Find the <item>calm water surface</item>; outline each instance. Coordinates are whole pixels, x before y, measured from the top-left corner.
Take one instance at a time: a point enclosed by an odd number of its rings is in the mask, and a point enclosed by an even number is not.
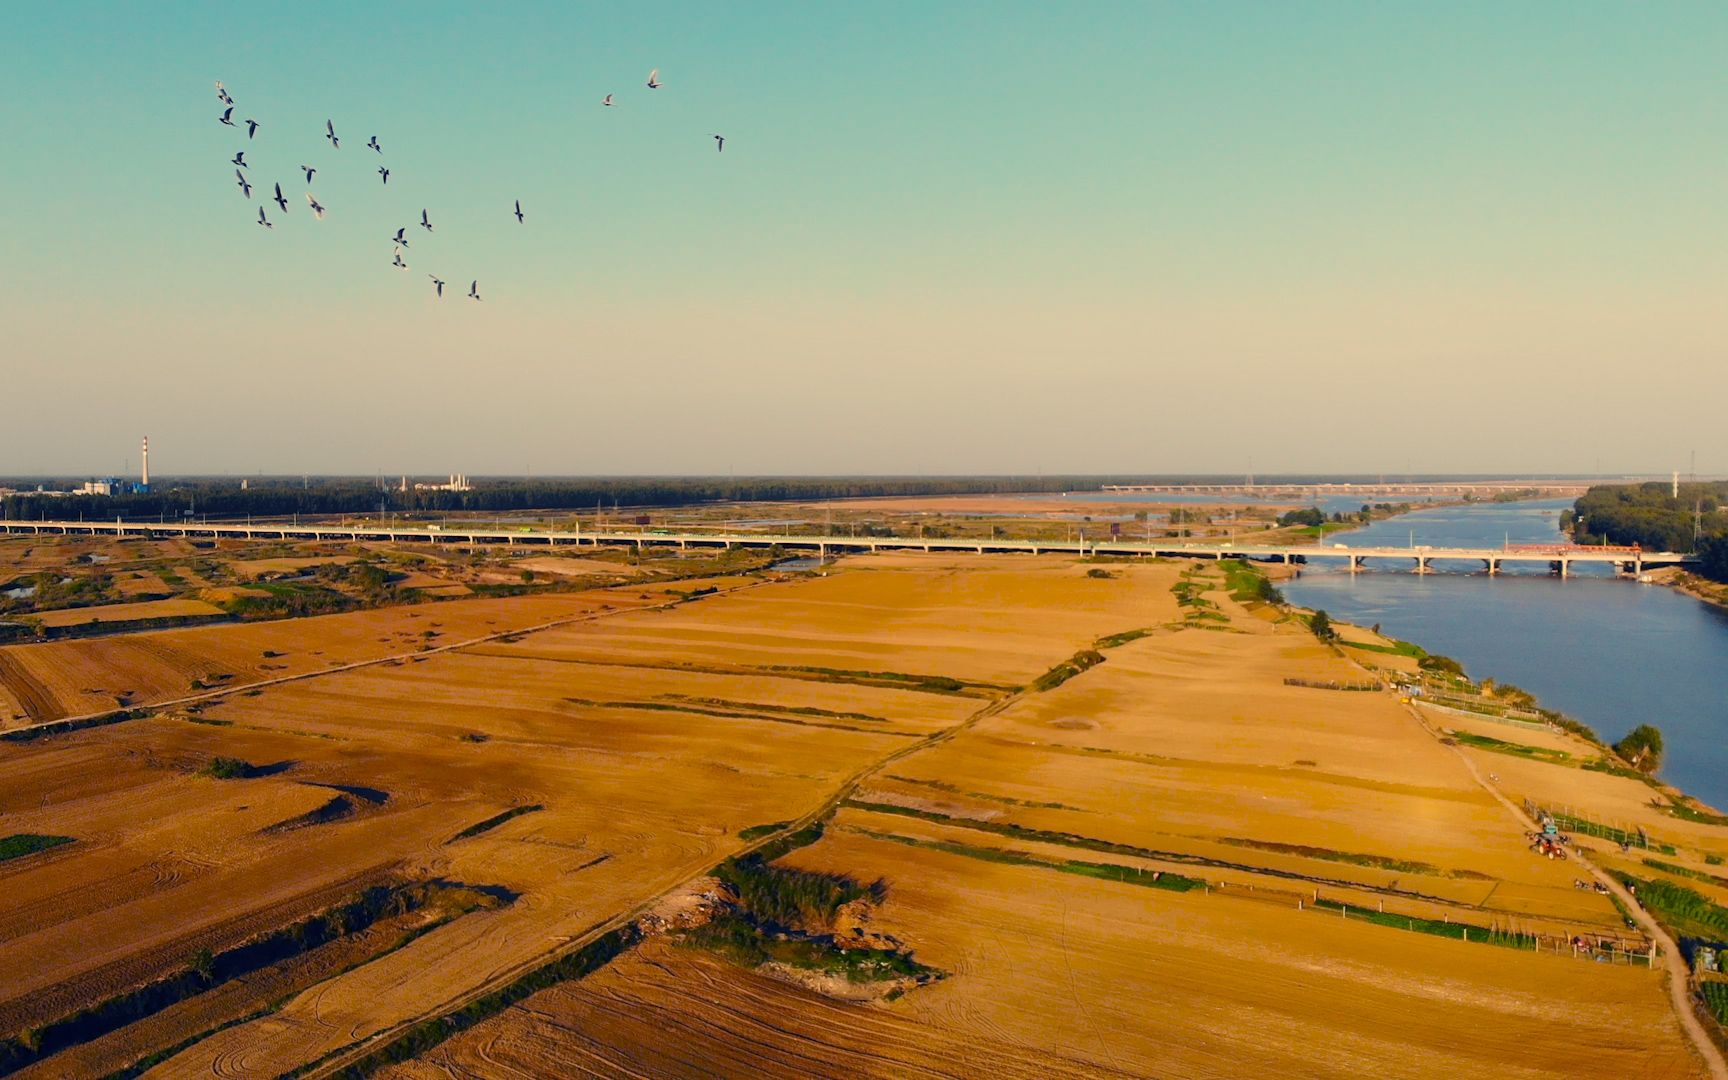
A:
[[[1387,564],[1377,572],[1356,574],[1312,566],[1282,588],[1291,601],[1363,625],[1380,624],[1386,633],[1458,659],[1475,678],[1492,677],[1534,692],[1545,705],[1579,718],[1611,742],[1642,721],[1661,727],[1667,746],[1663,777],[1718,808],[1728,808],[1728,613],[1672,590],[1615,579],[1603,568],[1563,581],[1536,570],[1487,579],[1478,564],[1440,564],[1444,572],[1424,577],[1407,572],[1408,564]],[[1490,546],[1558,540],[1557,515],[1569,499],[1417,511],[1334,538],[1350,546],[1395,545],[1414,544]]]

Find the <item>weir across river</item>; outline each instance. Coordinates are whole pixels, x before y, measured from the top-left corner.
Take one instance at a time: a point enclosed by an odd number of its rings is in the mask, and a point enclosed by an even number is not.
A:
[[[1653,567],[1691,565],[1697,556],[1682,553],[1645,551],[1634,547],[1598,547],[1557,544],[1486,547],[1271,545],[1232,542],[1197,544],[1115,538],[1045,540],[653,531],[594,531],[495,526],[473,527],[305,524],[293,523],[179,523],[0,520],[0,533],[137,537],[172,536],[239,539],[417,543],[460,546],[615,546],[699,548],[777,548],[820,554],[895,550],[948,551],[1215,559],[1235,558],[1292,564],[1331,560],[1346,563],[1350,571],[1359,571],[1367,560],[1409,562],[1417,573],[1426,574],[1440,561],[1478,562],[1490,576],[1510,564],[1541,564],[1565,578],[1577,564],[1605,564],[1633,577]]]

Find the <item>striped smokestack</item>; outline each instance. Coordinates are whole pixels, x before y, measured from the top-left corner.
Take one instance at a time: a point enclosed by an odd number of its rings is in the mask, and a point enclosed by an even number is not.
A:
[[[144,436],[142,442],[142,465],[141,486],[148,490],[150,481],[149,477],[148,460],[148,437]]]

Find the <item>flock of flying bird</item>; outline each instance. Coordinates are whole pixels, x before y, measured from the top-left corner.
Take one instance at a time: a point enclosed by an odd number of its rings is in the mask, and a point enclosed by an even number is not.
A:
[[[235,102],[220,80],[215,82],[216,95],[225,108],[218,122],[231,128],[240,126],[233,118]],[[245,159],[245,150],[240,150],[232,159],[238,186],[247,199],[251,198],[252,186],[243,170],[250,168]],[[402,257],[402,250],[411,245],[406,235],[406,227],[401,227],[392,238],[394,252],[392,265],[403,270],[408,268]],[[308,190],[304,196],[316,220],[324,220],[325,209]],[[270,200],[276,203],[284,215],[289,208],[279,181],[273,183],[274,193]],[[340,149],[340,141],[332,120],[327,119],[325,136],[334,151]],[[249,118],[243,121],[249,140],[254,139],[262,124]],[[651,91],[661,88],[658,69],[650,71],[646,85]],[[275,226],[260,205],[256,223],[268,229]],[[310,188],[318,167],[302,164],[306,184]],[[429,233],[434,231],[427,210],[423,207],[419,225]],[[520,199],[516,199],[512,213],[519,225],[525,218]],[[433,274],[428,274],[440,299],[446,282]],[[382,156],[383,151],[377,136],[373,134],[365,145]],[[388,185],[391,169],[381,164],[377,169],[382,185]],[[468,298],[481,301],[477,279],[471,282]],[[723,152],[725,140],[722,135],[712,134],[717,152]],[[600,103],[606,107],[614,107],[614,95],[608,92]]]

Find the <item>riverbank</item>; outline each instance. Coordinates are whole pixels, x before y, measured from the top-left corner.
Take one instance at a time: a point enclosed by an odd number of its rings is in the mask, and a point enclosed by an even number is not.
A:
[[[1543,572],[1507,571],[1491,579],[1475,564],[1437,564],[1436,573],[1420,577],[1392,564],[1377,570],[1372,561],[1357,575],[1312,565],[1282,588],[1293,604],[1327,610],[1334,618],[1366,626],[1380,624],[1387,634],[1458,659],[1472,675],[1522,687],[1552,708],[1588,724],[1611,743],[1641,722],[1659,726],[1669,743],[1664,778],[1708,804],[1728,807],[1728,740],[1724,740],[1722,701],[1728,697],[1728,611],[1671,588],[1645,586],[1601,572],[1579,571],[1565,581]],[[1347,546],[1420,544],[1477,547],[1556,542],[1565,499],[1418,511],[1393,522],[1339,536]]]
[[[1665,586],[1692,597],[1721,610],[1728,611],[1728,584],[1718,583],[1676,567],[1668,567],[1648,572],[1645,576],[1651,583]]]
[[[1426,652],[1419,644],[1382,637],[1377,630],[1334,622],[1334,647],[1366,673],[1396,688],[1406,709],[1438,740],[1467,761],[1475,778],[1528,826],[1533,851],[1579,865],[1583,874],[1574,887],[1610,895],[1630,926],[1641,925],[1658,945],[1675,1011],[1700,1052],[1716,1051],[1706,1062],[1713,1076],[1727,1075],[1721,1053],[1728,1048],[1728,975],[1718,957],[1728,953],[1728,882],[1722,845],[1728,842],[1728,818],[1672,784],[1635,769],[1587,727],[1550,711],[1519,688],[1469,680],[1451,659]],[[1541,831],[1549,826],[1559,831],[1552,842]],[[1299,618],[1312,620],[1314,613],[1292,609]]]

